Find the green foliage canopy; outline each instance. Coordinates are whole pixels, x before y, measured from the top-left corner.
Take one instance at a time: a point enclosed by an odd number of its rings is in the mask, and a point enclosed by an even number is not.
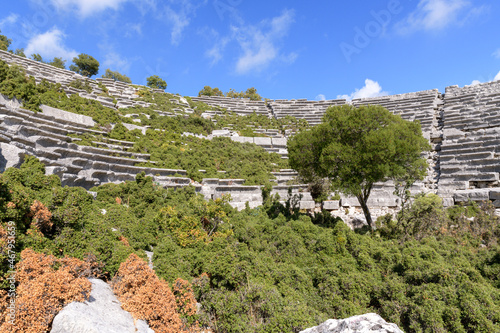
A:
[[[125,75],[122,74],[117,71],[112,71],[108,68],[105,73],[105,74],[102,75],[103,78],[105,78],[114,79],[112,80],[128,83],[132,83],[131,79]]]
[[[8,49],[8,48],[12,42],[12,40],[8,38],[4,35],[0,35],[0,50],[7,51]]]
[[[328,108],[321,124],[309,130],[300,132],[288,141],[288,148],[291,167],[297,170],[304,179],[311,182],[321,178],[330,178],[333,188],[348,195],[357,196],[369,226],[373,227],[370,213],[367,205],[367,201],[374,183],[388,179],[399,179],[404,177],[409,173],[413,173],[415,179],[423,178],[426,171],[426,162],[421,157],[421,152],[430,149],[428,142],[422,135],[419,123],[406,121],[382,107],[369,105],[358,107],[347,105]]]
[[[48,64],[58,68],[64,69],[66,68],[65,66],[66,60],[64,60],[60,57],[54,57],[54,59],[52,61],[48,62]]]
[[[154,75],[147,78],[147,86],[151,88],[165,90],[167,87],[167,83],[157,75]]]
[[[96,59],[89,55],[83,53],[73,58],[74,65],[70,65],[69,69],[80,74],[84,76],[91,77],[97,74],[99,70],[99,63]]]
[[[214,87],[216,88],[212,88],[209,86],[204,86],[204,87],[198,94],[199,98],[201,96],[224,96],[223,92],[218,89],[220,88]]]

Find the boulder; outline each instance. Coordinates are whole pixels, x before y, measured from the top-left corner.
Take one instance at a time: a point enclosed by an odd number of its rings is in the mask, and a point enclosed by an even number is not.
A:
[[[135,321],[131,314],[122,309],[120,303],[112,291],[109,285],[103,281],[98,279],[89,279],[92,284],[92,289],[90,299],[83,303],[77,302],[73,302],[65,306],[55,317],[53,321],[51,333],[100,333],[104,332],[109,333],[133,333],[137,332],[144,333],[155,333],[149,327],[145,321],[139,320]]]
[[[369,314],[360,315],[338,320],[330,319],[318,326],[301,331],[300,333],[374,333],[404,333],[396,324],[388,323],[381,317],[377,314],[373,313],[367,313]]]

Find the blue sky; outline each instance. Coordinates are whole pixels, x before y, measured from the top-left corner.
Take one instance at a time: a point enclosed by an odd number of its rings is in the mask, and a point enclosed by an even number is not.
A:
[[[65,58],[69,67],[72,57],[80,53],[90,54],[101,62],[99,77],[108,68],[129,76],[135,84],[145,84],[147,77],[156,74],[166,80],[169,92],[193,96],[207,84],[227,92],[230,88],[240,91],[254,86],[263,97],[274,99],[291,98],[324,99],[368,97],[417,91],[437,88],[443,93],[446,86],[457,84],[461,86],[500,79],[500,2],[491,0],[363,0],[343,1],[179,0],[20,0],[3,2],[0,17],[0,31],[14,41],[10,48],[24,48],[27,56],[39,52],[47,61],[56,56]]]

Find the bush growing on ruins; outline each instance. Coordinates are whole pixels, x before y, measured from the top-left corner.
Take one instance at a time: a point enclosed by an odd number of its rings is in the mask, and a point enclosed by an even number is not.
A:
[[[66,69],[65,62],[66,64],[66,60],[64,60],[60,57],[54,57],[54,59],[52,61],[48,62],[48,64],[61,69]]]
[[[114,79],[112,80],[128,83],[132,83],[131,79],[125,75],[122,74],[116,71],[112,71],[108,68],[105,73],[105,74],[102,75],[103,78],[105,78]]]
[[[154,75],[147,78],[147,86],[151,88],[165,90],[167,87],[167,83],[157,75]]]
[[[69,69],[84,76],[91,77],[97,74],[99,70],[99,63],[96,59],[89,55],[83,53],[73,58],[73,65],[70,65]]]
[[[65,66],[66,60],[64,60],[60,57],[54,57],[54,59],[53,60],[49,62],[45,62],[40,54],[36,53],[38,54],[32,54],[31,57],[33,60],[48,64],[50,65],[58,68],[65,69]]]
[[[423,178],[426,172],[426,161],[420,156],[421,152],[430,148],[427,140],[423,138],[419,123],[406,121],[400,117],[379,106],[366,106],[356,107],[349,105],[332,107],[328,109],[321,124],[307,131],[300,132],[288,141],[288,148],[291,167],[297,170],[304,179],[311,181],[321,178],[330,178],[333,188],[348,195],[357,196],[369,227],[374,228],[367,202],[374,183],[388,179],[401,179],[409,172],[413,172],[415,179]]]
[[[226,97],[235,98],[250,98],[248,99],[257,101],[262,100],[262,97],[258,94],[257,93],[257,89],[253,87],[250,88],[248,88],[244,93],[243,91],[239,92],[235,91],[234,89],[230,89],[230,91],[226,93]]]
[[[0,93],[6,95],[10,98],[14,98],[15,97],[23,101],[23,106],[34,111],[39,111],[40,100],[35,80],[33,76],[26,77],[24,69],[16,65],[9,66],[4,62],[0,60]]]
[[[15,55],[20,56],[26,58],[26,56],[24,52],[24,48],[17,48],[14,52]]]
[[[216,88],[212,88],[209,86],[204,86],[204,88],[203,89],[199,91],[198,96],[224,96],[223,92],[218,89],[220,88],[214,87]]]

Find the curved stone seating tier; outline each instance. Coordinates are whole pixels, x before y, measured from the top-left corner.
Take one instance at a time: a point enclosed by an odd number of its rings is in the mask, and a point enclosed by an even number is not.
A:
[[[271,153],[272,152],[279,154],[283,158],[288,158],[287,143],[287,138],[256,137],[247,137],[231,136],[231,140],[235,142],[246,143],[253,143],[261,147],[265,150]]]
[[[84,80],[88,78],[71,71],[59,68],[43,63],[12,54],[6,51],[0,50],[0,59],[10,64],[14,63],[23,67],[28,75],[32,75],[38,80],[45,79],[52,83],[61,83],[61,85],[66,86],[71,82],[77,79]]]
[[[443,111],[444,117],[444,128],[454,128],[466,131],[473,131],[486,128],[492,128],[500,126],[500,81],[493,82],[460,88],[456,86],[447,87],[444,97],[444,107]]]
[[[482,188],[490,188],[499,187],[500,163],[500,81],[492,82],[459,88],[458,86],[447,87],[444,95],[443,118],[443,140],[440,146],[440,173],[438,194],[458,202],[465,198],[476,200],[482,196],[477,193],[488,191]],[[465,191],[466,195],[456,195],[456,191]]]
[[[193,102],[202,102],[210,106],[224,108],[239,115],[250,115],[254,113],[263,115],[267,116],[271,116],[264,101],[253,101],[246,98],[233,98],[217,96],[202,96],[200,97],[191,97]]]
[[[135,166],[136,164],[149,162],[149,154],[140,154],[113,149],[108,149],[86,146],[80,146],[73,143],[73,139],[66,135],[73,133],[85,133],[89,128],[82,124],[74,123],[68,126],[68,121],[63,120],[59,123],[50,116],[21,109],[9,109],[5,106],[0,107],[0,132],[2,141],[19,150],[18,159],[20,164],[23,156],[29,154],[37,157],[62,179],[63,185],[78,185],[87,188],[106,182],[117,182],[125,180],[134,180],[136,174],[144,171],[149,175],[156,177],[165,177],[158,182],[172,184],[185,185],[187,177],[184,181],[174,179],[174,175],[186,175],[186,170],[176,170]],[[109,140],[114,143],[129,146],[134,143],[123,141]]]
[[[277,119],[284,118],[287,116],[291,116],[300,119],[305,119],[311,125],[316,125],[320,123],[325,112],[328,107],[338,105],[342,105],[346,103],[345,99],[321,101],[309,101],[305,99],[299,99],[297,100],[278,100],[268,101],[268,105],[272,113]]]
[[[358,106],[369,104],[370,105],[380,105],[386,108],[393,113],[401,115],[402,118],[410,121],[419,120],[422,128],[422,132],[431,132],[433,129],[438,127],[438,120],[439,114],[435,113],[442,104],[441,94],[439,93],[437,89],[404,94],[379,97],[372,98],[356,99],[352,101],[353,105]]]
[[[499,182],[500,166],[500,127],[464,132],[457,131],[451,132],[445,131],[440,153],[440,175],[439,186],[441,194],[449,194],[455,190],[466,190],[478,187],[493,187],[500,186]]]

